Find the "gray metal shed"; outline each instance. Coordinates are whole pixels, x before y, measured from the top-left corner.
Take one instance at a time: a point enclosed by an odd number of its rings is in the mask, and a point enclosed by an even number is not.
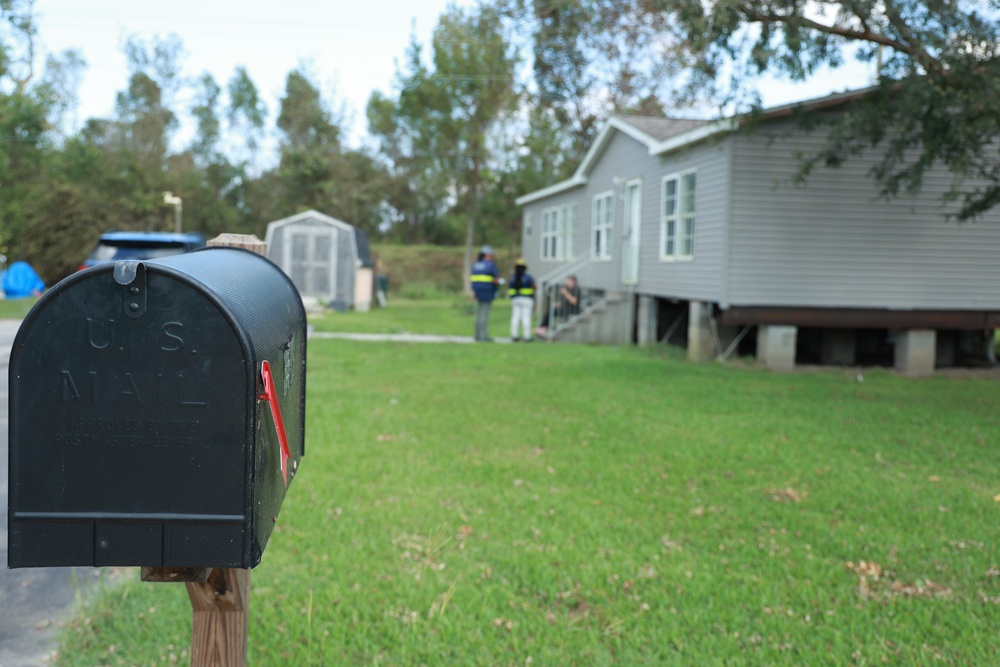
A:
[[[336,308],[352,307],[365,312],[370,308],[372,296],[373,266],[367,236],[364,232],[347,223],[313,210],[308,211],[269,223],[266,232],[266,242],[268,246],[268,258],[280,266],[291,279],[303,297],[313,297]]]

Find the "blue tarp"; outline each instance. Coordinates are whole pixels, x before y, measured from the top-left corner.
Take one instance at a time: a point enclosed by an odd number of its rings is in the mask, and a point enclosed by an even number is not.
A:
[[[39,295],[45,288],[45,284],[31,266],[27,262],[19,261],[14,263],[4,272],[2,280],[2,288],[7,298],[12,299],[22,298]]]

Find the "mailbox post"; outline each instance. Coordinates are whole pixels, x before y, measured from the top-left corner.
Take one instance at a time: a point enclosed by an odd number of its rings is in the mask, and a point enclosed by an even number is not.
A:
[[[10,362],[8,567],[93,566],[142,566],[144,581],[186,581],[194,611],[192,665],[245,665],[249,569],[259,564],[289,484],[294,480],[304,449],[306,330],[304,309],[296,288],[281,269],[265,258],[243,249],[216,247],[156,260],[119,262],[78,272],[49,290],[26,317],[14,341]]]

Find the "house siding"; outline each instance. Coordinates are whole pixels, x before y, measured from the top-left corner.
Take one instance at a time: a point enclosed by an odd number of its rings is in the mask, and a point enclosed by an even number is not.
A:
[[[522,252],[536,276],[542,276],[568,263],[541,260],[542,212],[549,207],[577,203],[577,231],[574,247],[577,258],[590,252],[593,244],[593,198],[607,192],[614,192],[613,228],[611,234],[611,259],[590,261],[578,271],[581,284],[591,289],[623,290],[622,267],[625,217],[624,193],[627,183],[638,179],[642,183],[639,277],[635,292],[680,299],[718,300],[722,294],[725,263],[725,224],[728,199],[728,143],[708,142],[663,156],[650,156],[646,145],[620,132],[615,132],[597,158],[585,184],[525,205],[525,224],[522,237]],[[660,259],[662,180],[664,176],[691,169],[698,171],[694,258],[689,261],[664,261]]]
[[[993,213],[973,224],[948,221],[940,197],[950,187],[950,175],[941,168],[926,176],[920,194],[886,201],[879,198],[870,173],[878,155],[850,158],[840,169],[817,168],[800,187],[790,182],[798,170],[798,154],[814,151],[822,145],[822,134],[802,132],[791,119],[773,122],[754,133],[732,135],[732,201],[728,301],[734,305],[976,310],[1000,308],[1000,266],[995,253],[1000,244],[1000,215]]]
[[[561,261],[542,260],[541,256],[542,248],[542,212],[546,209],[551,207],[577,203],[583,188],[578,187],[539,201],[533,202],[524,206],[524,224],[522,230],[522,256],[528,264],[529,271],[537,278],[565,264]],[[574,251],[579,255],[590,246],[581,246],[580,235],[581,219],[584,213],[582,208],[578,211],[577,228],[577,234],[574,247]]]
[[[642,179],[642,214],[644,223],[649,213],[647,205],[647,175],[652,161],[644,144],[616,130],[591,171],[581,205],[581,223],[579,231],[581,241],[588,250],[593,246],[593,198],[601,193],[613,192],[613,224],[610,236],[610,260],[596,260],[582,272],[581,279],[585,285],[608,290],[618,290],[622,288],[622,259],[625,210],[624,196],[626,183],[635,179]],[[646,244],[645,223],[640,231],[640,242]],[[641,268],[642,247],[640,247],[640,272]]]
[[[686,300],[721,301],[723,297],[724,279],[726,268],[726,218],[728,206],[729,141],[705,141],[692,147],[655,158],[654,167],[644,180],[643,201],[644,221],[639,290],[643,294]],[[694,252],[692,260],[660,260],[660,249],[662,242],[661,217],[662,179],[666,176],[693,170],[697,171]]]

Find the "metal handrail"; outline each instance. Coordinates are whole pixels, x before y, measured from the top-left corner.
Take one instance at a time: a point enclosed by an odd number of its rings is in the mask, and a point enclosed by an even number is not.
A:
[[[554,308],[550,308],[549,327],[547,338],[551,343],[563,331],[567,329],[599,307],[607,302],[606,290],[598,289],[581,289],[577,313],[558,315],[554,312]],[[553,294],[550,298],[550,303],[553,303],[555,291],[553,290]],[[557,283],[552,288],[558,287]]]
[[[588,249],[582,256],[569,263],[556,268],[537,279],[538,285],[543,289],[554,282],[560,282],[570,275],[578,271],[579,268],[588,263],[593,259],[593,249]]]
[[[538,293],[542,297],[537,304],[541,310],[540,314],[547,314],[548,330],[548,340],[553,340],[556,335],[605,300],[605,290],[584,287],[585,279],[580,281],[580,274],[587,274],[586,267],[593,265],[594,255],[591,247],[577,258],[556,268],[537,279]],[[580,291],[580,301],[576,313],[571,315],[565,313],[557,315],[558,291],[570,275],[577,275],[577,286]],[[548,313],[544,312],[547,303]]]

